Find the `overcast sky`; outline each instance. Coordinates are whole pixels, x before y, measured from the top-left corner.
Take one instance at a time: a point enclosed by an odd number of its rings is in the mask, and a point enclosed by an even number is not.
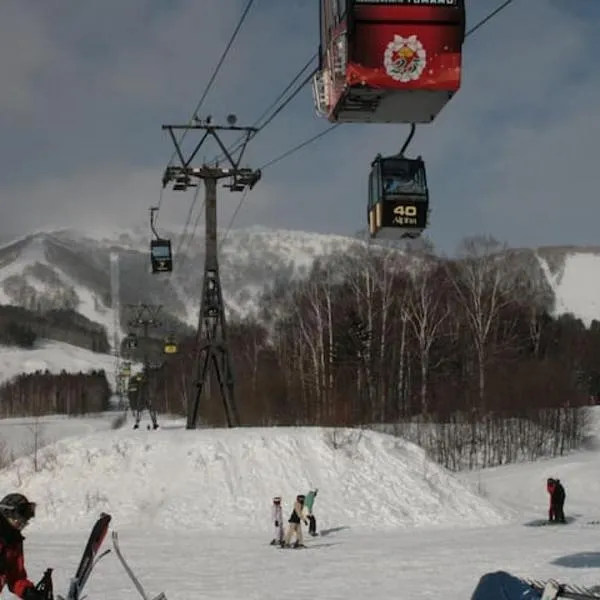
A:
[[[1,0],[0,9],[0,233],[17,235],[47,226],[103,227],[146,223],[150,206],[158,202],[161,175],[174,149],[161,124],[187,122],[239,18],[246,0],[110,0],[79,2],[60,0]],[[426,157],[432,197],[430,237],[440,250],[451,252],[463,236],[488,233],[512,245],[598,244],[600,222],[600,75],[599,0],[515,0],[514,4],[465,42],[463,87],[432,125],[419,127],[411,150]],[[239,212],[234,227],[254,225],[346,234],[365,227],[368,166],[375,155],[396,153],[408,130],[407,126],[345,125],[265,172]],[[200,113],[221,122],[232,111],[243,125],[253,123],[318,48],[317,0],[257,0]],[[248,164],[256,168],[330,125],[315,115],[310,86],[252,143],[247,152]],[[183,223],[192,194],[167,192],[161,206],[160,224]],[[501,0],[467,0],[468,23],[475,23],[497,5]],[[240,196],[221,193],[221,226],[226,226]],[[212,158],[215,149],[206,146],[206,158]]]

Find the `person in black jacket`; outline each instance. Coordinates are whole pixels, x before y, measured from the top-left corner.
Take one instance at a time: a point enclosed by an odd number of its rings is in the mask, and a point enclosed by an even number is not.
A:
[[[553,484],[551,488],[551,495],[550,499],[551,507],[550,513],[554,516],[554,520],[560,523],[566,523],[564,511],[564,505],[566,497],[566,493],[564,488],[559,479],[552,478]]]

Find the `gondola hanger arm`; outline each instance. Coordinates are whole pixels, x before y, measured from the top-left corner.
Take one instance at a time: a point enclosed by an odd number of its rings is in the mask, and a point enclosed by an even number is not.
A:
[[[416,124],[415,123],[411,123],[411,128],[409,133],[401,149],[400,148],[399,156],[404,158],[404,154],[411,142],[414,136],[416,128]]]
[[[153,234],[155,235],[156,239],[160,239],[160,237],[157,231],[155,226],[156,214],[158,211],[158,207],[151,207],[150,210],[150,227]]]

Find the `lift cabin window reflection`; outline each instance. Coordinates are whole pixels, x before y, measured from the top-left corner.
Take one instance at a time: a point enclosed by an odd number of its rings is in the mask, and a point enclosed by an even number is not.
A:
[[[381,175],[384,199],[399,195],[412,195],[427,196],[427,187],[425,171],[423,162],[419,160],[399,159],[388,158],[382,161]]]

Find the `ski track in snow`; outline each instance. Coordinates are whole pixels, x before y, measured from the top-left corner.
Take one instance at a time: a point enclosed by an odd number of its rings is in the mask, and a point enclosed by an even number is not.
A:
[[[123,430],[101,431],[110,416],[85,420],[78,435],[56,429],[54,436],[72,435],[43,449],[56,458],[53,467],[33,474],[28,456],[19,461],[22,480],[17,488],[40,502],[40,514],[26,531],[27,568],[36,582],[48,565],[54,568],[55,592],[63,592],[78,563],[88,532],[101,509],[113,513],[112,528],[119,531],[123,553],[151,597],[164,590],[169,600],[268,600],[287,595],[324,600],[353,599],[469,599],[479,579],[485,572],[503,569],[521,576],[590,585],[600,584],[600,526],[589,522],[600,518],[600,453],[585,450],[560,458],[453,475],[429,462],[419,448],[396,438],[364,431],[356,443],[332,451],[329,432],[316,428],[290,428],[188,431],[167,421],[159,432]],[[295,494],[316,485],[321,488],[314,508],[323,536],[306,539],[307,549],[283,550],[268,546],[271,533],[269,515],[271,495],[282,492],[287,514]],[[96,568],[86,589],[90,599],[128,600],[139,597],[116,557],[108,554]],[[545,478],[549,476],[561,477],[567,489],[566,514],[577,518],[568,526],[526,527],[526,521],[546,516]],[[107,495],[108,505],[86,506],[84,501],[92,489]],[[0,487],[13,490],[16,485],[14,468],[0,472]],[[61,427],[61,419],[47,420],[46,428]],[[597,435],[600,427],[593,423],[589,436]],[[477,482],[483,498],[471,492]],[[599,409],[590,410],[600,424]],[[103,547],[112,545],[108,536]]]

